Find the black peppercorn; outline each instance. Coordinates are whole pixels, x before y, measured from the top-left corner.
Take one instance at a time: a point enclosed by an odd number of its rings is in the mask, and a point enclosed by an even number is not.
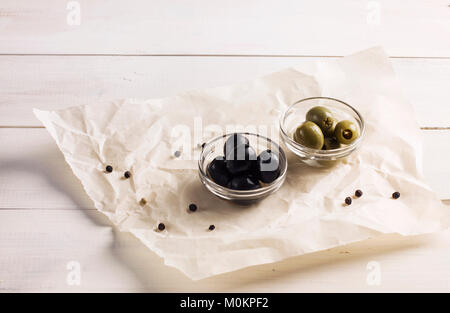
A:
[[[164,223],[159,223],[158,228],[158,230],[162,231],[166,228],[165,227]]]
[[[174,156],[177,158],[180,157],[181,153],[181,152],[177,150],[177,151],[174,152]]]
[[[392,194],[392,198],[397,199],[400,197],[400,193],[397,191]]]
[[[107,165],[105,169],[106,169],[106,172],[111,173],[113,171],[113,167],[109,165]]]
[[[347,205],[351,205],[352,201],[351,197],[347,197],[345,198],[345,202]]]
[[[210,231],[212,231],[216,228],[215,227],[214,225],[210,225],[209,228]]]
[[[128,171],[127,170],[124,174],[124,177],[128,179],[129,178],[131,177],[131,173]]]
[[[192,203],[192,204],[189,205],[189,209],[191,212],[195,212],[197,209],[197,205]]]
[[[364,194],[363,193],[362,191],[358,189],[358,190],[355,191],[355,196],[359,198],[360,197]]]

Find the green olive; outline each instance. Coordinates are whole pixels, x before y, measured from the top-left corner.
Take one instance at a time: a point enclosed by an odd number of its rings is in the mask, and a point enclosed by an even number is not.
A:
[[[323,145],[324,141],[324,137],[322,132],[319,126],[314,123],[310,121],[307,121],[302,124],[298,126],[294,134],[293,139],[298,143],[307,147],[315,149],[321,149]]]
[[[321,124],[319,126],[323,132],[324,136],[329,137],[335,136],[334,135],[335,127],[337,124],[337,120],[331,117],[327,117],[326,119],[322,120]]]
[[[332,137],[326,137],[328,138],[324,138],[324,143],[322,149],[323,150],[331,150],[340,148],[340,143],[338,142],[336,138]]]
[[[330,137],[334,135],[335,125],[336,127],[337,121],[333,117],[331,112],[327,107],[317,106],[312,108],[307,112],[306,116],[306,120],[313,122],[319,126],[323,132],[324,136]]]
[[[358,128],[355,123],[352,122],[348,120],[344,120],[337,123],[337,124],[335,128],[335,136],[338,141],[342,144],[350,144],[359,137],[359,132]]]

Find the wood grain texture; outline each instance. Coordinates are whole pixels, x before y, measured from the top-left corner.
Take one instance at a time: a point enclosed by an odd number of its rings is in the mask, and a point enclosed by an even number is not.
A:
[[[0,53],[17,54],[202,54],[298,55],[341,56],[378,44],[384,45],[391,56],[450,57],[450,23],[448,1],[440,0],[427,1],[417,0],[405,2],[400,0],[358,1],[354,0],[340,1],[325,0],[319,1],[271,0],[226,1],[212,0],[172,1],[156,0],[150,1],[130,0],[125,2],[120,0],[100,1],[79,0],[80,8],[80,25],[68,25],[67,20],[73,9],[67,9],[68,1],[48,0],[33,1],[21,0],[3,0],[0,6]]]
[[[0,157],[0,210],[5,209],[65,209],[70,210],[79,209],[86,210],[93,209],[93,204],[84,192],[80,182],[75,178],[53,140],[45,129],[0,129],[0,140],[3,148]],[[437,193],[441,199],[450,199],[450,186],[447,181],[450,176],[450,169],[447,164],[450,151],[450,131],[440,131],[424,131],[425,146],[424,165],[425,176],[430,185]]]
[[[312,57],[144,57],[128,57],[32,56],[0,56],[0,126],[37,126],[41,125],[32,112],[32,108],[49,109],[58,109],[81,104],[94,105],[99,102],[128,97],[145,99],[172,96],[182,91],[212,87],[246,81],[293,65],[307,71],[320,58]],[[450,60],[424,59],[391,59],[406,96],[414,107],[419,124],[424,127],[450,127],[450,107],[447,102],[450,97]]]
[[[30,108],[58,109],[81,104],[91,104],[123,97],[149,98],[171,96],[183,91],[241,82],[290,66],[308,67],[318,59],[330,59],[381,44],[389,54],[406,96],[413,105],[420,125],[428,129],[423,131],[425,142],[424,168],[426,179],[442,199],[450,199],[448,156],[450,152],[450,40],[450,9],[447,1],[355,0],[336,1],[252,0],[210,1],[116,0],[102,1],[80,0],[82,24],[70,26],[67,22],[69,1],[49,0],[2,0],[0,4],[0,197],[0,292],[91,291],[186,292],[331,292],[450,291],[450,230],[437,234],[408,237],[392,235],[290,259],[281,262],[253,267],[195,282],[191,281],[175,269],[165,266],[162,260],[130,235],[118,232],[103,215],[96,211],[50,136],[44,129],[23,127],[40,127]],[[379,262],[382,278],[380,286],[369,286],[366,281],[369,261]],[[72,260],[81,264],[81,286],[67,285],[68,265]]]
[[[175,269],[164,265],[162,259],[147,249],[136,239],[129,234],[118,232],[99,212],[72,210],[0,210],[0,292],[26,291],[31,292],[59,291],[68,292],[255,292],[364,292],[416,291],[429,292],[435,291],[449,292],[448,267],[450,260],[450,231],[435,234],[409,237],[390,235],[303,256],[291,258],[281,262],[256,266],[194,282]],[[380,286],[367,285],[367,263],[375,260],[380,265],[381,281]],[[67,285],[69,271],[66,265],[73,260],[81,265],[80,285]]]

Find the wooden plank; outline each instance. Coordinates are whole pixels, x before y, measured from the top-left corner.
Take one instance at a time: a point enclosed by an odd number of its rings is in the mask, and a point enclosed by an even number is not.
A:
[[[444,0],[424,1],[419,0],[409,1],[407,5],[401,0],[347,1],[294,1],[290,0],[274,1],[267,0],[229,1],[225,2],[217,0],[167,1],[111,0],[107,3],[85,0],[71,1],[80,4],[80,23],[76,17],[77,7],[68,5],[69,1],[45,0],[38,1],[16,0],[3,0],[0,6],[0,53],[63,54],[191,54],[312,55],[342,56],[378,44],[384,45],[391,56],[450,57],[450,24],[448,2]]]
[[[61,209],[94,209],[93,204],[84,191],[80,183],[75,177],[56,145],[45,129],[0,129],[0,136],[3,147],[0,156],[0,208],[15,208],[20,209],[24,208]]]
[[[0,141],[2,145],[2,152],[0,156],[0,209],[93,209],[93,204],[84,192],[79,181],[75,178],[53,140],[45,129],[0,129]],[[424,131],[425,144],[424,165],[425,177],[441,199],[450,199],[450,186],[447,181],[450,176],[450,169],[448,165],[448,155],[450,155],[450,130],[445,131]]]
[[[40,122],[34,116],[31,109],[35,107],[43,109],[58,109],[81,104],[92,104],[124,97],[143,98],[153,98],[170,96],[186,90],[204,88],[246,81],[287,67],[294,66],[307,70],[317,61],[324,58],[304,57],[287,58],[279,57],[128,57],[30,56],[0,56],[0,126],[39,126]],[[450,78],[450,60],[430,59],[391,59],[395,70],[403,87],[405,94],[413,105],[420,125],[426,127],[450,127],[450,108],[447,104],[450,97],[450,89],[448,85]]]
[[[449,160],[450,150],[450,129],[446,130],[429,130],[423,131],[424,139],[424,173],[426,180],[428,183],[438,195],[442,199],[450,199],[450,188],[449,184],[450,172]]]
[[[0,292],[83,292],[274,292],[392,292],[396,291],[425,292],[449,292],[450,258],[450,230],[442,233],[409,237],[391,235],[324,251],[293,258],[278,263],[256,266],[194,282],[175,269],[164,265],[163,260],[143,246],[139,241],[128,234],[119,232],[97,211],[61,210],[34,210],[0,210]],[[380,270],[380,285],[368,285],[367,278],[371,270],[367,269],[369,262],[376,262]],[[73,279],[74,267],[67,269],[72,264],[80,265],[80,285],[68,285],[68,277]]]

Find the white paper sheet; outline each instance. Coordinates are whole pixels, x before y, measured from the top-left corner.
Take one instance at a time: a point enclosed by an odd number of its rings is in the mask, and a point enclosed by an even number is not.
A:
[[[403,97],[388,59],[381,48],[373,48],[347,57],[320,63],[307,75],[293,67],[244,84],[184,93],[170,98],[142,101],[132,99],[90,106],[80,106],[57,111],[34,111],[52,135],[74,173],[97,208],[122,230],[131,232],[149,248],[165,259],[165,264],[176,267],[192,279],[199,279],[253,265],[278,261],[290,257],[350,243],[385,233],[408,235],[438,231],[450,226],[450,213],[422,179],[422,139],[412,108]],[[226,125],[265,125],[277,129],[280,114],[290,104],[300,99],[319,95],[335,97],[350,103],[362,113],[367,125],[366,137],[360,150],[332,169],[309,168],[288,152],[289,165],[286,182],[279,191],[255,205],[243,207],[216,198],[203,187],[198,177],[196,158],[200,152],[199,144],[225,131]],[[173,156],[178,138],[172,137],[175,128],[184,126],[191,135],[191,148],[183,150],[180,159]],[[350,206],[343,206],[344,197],[352,195],[356,189],[362,189],[365,195]],[[190,203],[197,203],[198,211],[194,213],[187,211]],[[155,231],[159,222],[166,224],[166,231]],[[393,201],[391,193],[400,190],[401,198]],[[105,174],[105,165],[113,165],[113,173]],[[123,179],[126,169],[132,172],[131,179]],[[210,224],[216,225],[215,231],[207,231]],[[141,198],[146,198],[147,205],[138,204]],[[221,129],[212,129],[207,125],[219,125]],[[198,127],[201,118],[202,130]]]

